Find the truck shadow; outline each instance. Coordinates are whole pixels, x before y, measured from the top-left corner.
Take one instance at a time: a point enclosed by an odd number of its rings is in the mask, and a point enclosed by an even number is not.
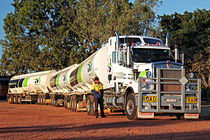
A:
[[[210,136],[210,130],[206,130],[208,131],[201,131],[183,132],[174,132],[176,133],[171,132],[160,134],[153,134],[143,135],[145,134],[139,135],[135,135],[117,136],[111,136],[113,137],[107,136],[94,136],[80,137],[82,136],[66,138],[50,139],[53,140],[70,140],[68,139],[81,140],[104,139],[113,140],[111,139],[118,140],[128,140],[126,139],[133,140],[154,140],[152,139],[161,140],[166,139],[170,140],[172,139],[177,140],[175,139],[186,140],[193,140],[198,139],[209,140]]]
[[[70,124],[58,125],[49,125],[33,126],[7,127],[0,128],[0,134],[4,133],[11,133],[30,132],[60,132],[58,131],[64,132],[62,131],[69,132],[76,132],[80,131],[81,132],[91,130],[107,129],[128,128],[136,127],[141,128],[148,127],[161,126],[173,124],[182,123],[189,123],[193,120],[137,120],[135,121],[126,121],[120,122],[102,123],[93,124],[81,125]],[[205,121],[203,120],[195,120],[198,121]]]

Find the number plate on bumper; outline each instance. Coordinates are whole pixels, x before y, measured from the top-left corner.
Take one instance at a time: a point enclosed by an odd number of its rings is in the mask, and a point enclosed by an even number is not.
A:
[[[186,97],[186,103],[198,103],[198,98],[196,97]]]
[[[157,97],[155,96],[143,96],[143,102],[157,102]]]

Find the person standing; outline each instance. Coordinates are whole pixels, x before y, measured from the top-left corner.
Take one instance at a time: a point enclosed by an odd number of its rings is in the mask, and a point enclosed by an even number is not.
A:
[[[104,115],[104,111],[103,98],[103,84],[100,82],[98,77],[95,77],[94,79],[94,83],[91,88],[91,92],[93,93],[95,105],[95,115],[97,119],[98,117],[98,104],[100,104],[101,116],[103,118],[107,116]]]

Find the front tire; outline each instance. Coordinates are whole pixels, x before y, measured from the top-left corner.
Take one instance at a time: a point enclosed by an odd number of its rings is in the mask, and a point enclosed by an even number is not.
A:
[[[87,103],[87,111],[88,115],[93,116],[94,114],[93,101],[93,96],[89,95],[91,96],[88,96],[87,101],[86,105]]]
[[[125,109],[126,115],[129,120],[133,120],[137,119],[137,108],[136,104],[135,97],[133,94],[129,94],[127,97],[126,101],[126,105]]]

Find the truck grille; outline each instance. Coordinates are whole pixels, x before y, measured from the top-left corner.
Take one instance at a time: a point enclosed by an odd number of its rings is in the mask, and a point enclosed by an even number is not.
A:
[[[171,69],[167,70],[165,69],[161,69],[160,72],[160,78],[163,79],[165,79],[160,81],[161,82],[177,82],[177,80],[167,80],[168,78],[173,79],[171,78],[176,78],[181,79],[181,71],[180,69],[176,69],[172,70]],[[176,92],[180,92],[181,90],[181,84],[177,85],[179,84],[161,84],[160,90],[162,91],[171,92],[171,91]]]

